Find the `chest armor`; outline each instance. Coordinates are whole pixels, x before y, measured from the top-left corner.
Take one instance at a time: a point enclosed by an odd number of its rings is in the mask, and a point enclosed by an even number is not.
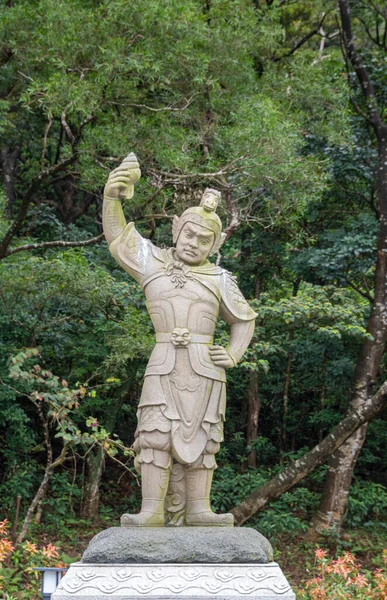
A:
[[[175,365],[177,352],[188,352],[191,365],[196,373],[216,380],[225,381],[225,368],[215,366],[209,355],[209,348],[213,343],[213,337],[219,313],[220,299],[220,291],[214,282],[203,276],[191,276],[182,281],[178,282],[164,271],[157,274],[143,284],[146,297],[146,305],[156,333],[156,344],[148,364],[145,376],[167,374],[171,372]]]
[[[175,287],[169,276],[163,275],[148,284],[145,288],[146,300],[146,305],[156,332],[171,332],[176,328],[187,328],[192,333],[213,335],[218,317],[220,300],[218,290],[213,286],[213,292],[196,279],[188,280],[183,287]]]

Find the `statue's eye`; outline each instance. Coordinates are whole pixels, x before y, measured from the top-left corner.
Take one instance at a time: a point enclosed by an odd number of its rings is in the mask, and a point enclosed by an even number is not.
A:
[[[191,238],[193,234],[190,232],[186,232],[186,237]]]

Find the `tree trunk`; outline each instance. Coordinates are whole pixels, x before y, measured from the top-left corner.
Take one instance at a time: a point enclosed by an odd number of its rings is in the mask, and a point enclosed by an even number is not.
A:
[[[291,379],[291,375],[293,356],[292,347],[294,339],[294,328],[292,327],[289,333],[289,350],[287,356],[287,361],[286,365],[284,387],[282,399],[283,405],[283,409],[280,439],[281,458],[280,461],[281,466],[283,465],[284,455],[286,452],[288,443],[287,436],[287,432],[289,408],[289,392]],[[300,279],[297,279],[293,285],[293,297],[297,296],[300,284]]]
[[[325,350],[323,350],[322,357],[321,383],[320,396],[320,410],[323,410],[325,407],[326,382],[326,369],[327,359]],[[324,430],[322,424],[319,428],[319,442],[321,442],[323,438]]]
[[[87,453],[86,461],[87,467],[87,480],[85,488],[85,495],[82,504],[81,513],[81,517],[94,521],[98,520],[99,510],[99,503],[100,495],[99,491],[101,478],[104,468],[104,450],[99,446]]]
[[[53,452],[49,434],[49,428],[48,421],[44,415],[42,407],[34,402],[40,419],[42,424],[45,445],[47,450],[46,466],[43,478],[35,495],[28,508],[21,530],[16,539],[16,543],[19,544],[23,541],[33,517],[35,511],[42,503],[48,491],[50,479],[55,468],[63,463],[66,458],[68,447],[67,442],[63,447],[61,453],[55,461],[53,459]]]
[[[283,464],[283,455],[287,450],[287,427],[288,423],[289,403],[289,391],[290,385],[291,373],[293,354],[290,349],[287,356],[287,361],[285,373],[285,378],[283,396],[282,398],[283,402],[282,429],[281,430],[281,464]],[[294,329],[291,329],[289,336],[289,342],[291,343],[294,339]]]
[[[40,524],[42,515],[43,513],[43,503],[47,494],[49,487],[49,480],[47,477],[44,488],[41,491],[38,503],[36,505],[35,510],[35,514],[34,523],[36,524]]]
[[[23,541],[26,534],[36,508],[43,500],[47,492],[52,472],[51,466],[47,466],[45,471],[44,476],[38,489],[27,511],[20,533],[18,534],[16,542],[19,544]]]
[[[48,490],[51,477],[56,467],[62,464],[65,460],[67,455],[68,447],[66,444],[62,449],[61,453],[57,459],[52,463],[52,454],[48,451],[48,458],[44,476],[34,497],[28,509],[20,532],[17,537],[16,543],[19,544],[23,541],[33,517],[34,512],[43,500]]]
[[[325,530],[335,528],[340,528],[341,524],[346,512],[350,487],[352,482],[353,470],[365,439],[367,424],[356,430],[328,461],[328,471],[324,485],[324,491],[321,500],[319,510],[313,518],[310,527],[309,535],[311,536],[315,533],[320,533]],[[331,466],[336,462],[338,466]]]
[[[12,528],[12,531],[11,538],[14,545],[16,542],[17,536],[17,532],[19,520],[20,512],[21,497],[19,494],[16,499],[16,504],[15,517]]]
[[[377,100],[369,74],[362,63],[354,45],[352,34],[350,12],[348,0],[339,0],[339,6],[342,26],[344,46],[346,50],[347,57],[355,71],[360,85],[367,102],[369,113],[368,119],[375,133],[378,144],[378,159],[376,181],[376,196],[380,221],[377,248],[377,257],[375,273],[375,291],[371,314],[368,322],[367,331],[371,338],[365,338],[355,367],[350,405],[350,412],[359,408],[372,394],[387,340],[387,171],[387,124],[382,121],[377,106]],[[366,424],[346,441],[328,460],[328,471],[325,482],[320,507],[311,524],[311,532],[319,532],[330,527],[341,528],[344,517],[355,465],[366,436]]]
[[[259,415],[261,406],[261,402],[259,394],[259,374],[255,371],[250,371],[249,375],[248,394],[247,434],[247,445],[250,446],[253,441],[257,438],[258,430]],[[249,235],[245,229],[242,233],[241,260],[243,265],[248,265],[251,260],[251,247],[250,243],[246,243],[249,239]],[[261,288],[261,280],[259,274],[255,273],[254,278],[254,290],[255,298],[259,299]],[[249,453],[247,463],[249,467],[256,468],[257,464],[257,455],[256,450],[252,449]],[[256,340],[253,335],[250,345],[254,344]]]
[[[15,180],[17,161],[19,154],[19,148],[17,147],[12,150],[5,146],[1,151],[1,164],[4,176],[4,189],[6,197],[6,213],[8,217],[12,217],[12,211],[15,199]]]
[[[81,517],[95,521],[98,519],[99,514],[100,484],[105,465],[105,452],[102,446],[98,446],[91,449],[86,456],[86,462],[87,472],[85,490],[85,495],[82,501],[81,512]],[[116,423],[119,409],[126,394],[122,394],[118,397],[109,399],[109,411],[104,418],[104,426],[108,432],[112,432]]]
[[[370,398],[348,414],[319,444],[291,464],[265,484],[255,490],[231,511],[234,516],[237,525],[241,525],[273,499],[277,498],[309,474],[317,467],[324,463],[329,455],[336,450],[360,427],[379,414],[387,406],[387,382],[385,382],[374,396]]]
[[[76,203],[77,191],[73,177],[70,174],[54,182],[54,188],[58,198],[58,202],[52,201],[46,203],[55,207],[63,223],[67,226],[75,223],[77,219],[86,213],[95,198],[94,194],[90,193],[85,193],[82,198]]]
[[[250,445],[256,438],[258,434],[258,423],[261,404],[259,393],[259,379],[257,371],[251,371],[249,376],[248,397],[248,412],[247,435],[247,444]],[[248,466],[251,467],[256,468],[256,450],[252,449],[248,457]]]

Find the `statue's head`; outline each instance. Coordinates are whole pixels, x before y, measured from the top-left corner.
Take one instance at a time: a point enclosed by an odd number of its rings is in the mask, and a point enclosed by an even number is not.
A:
[[[180,218],[175,216],[173,223],[173,241],[175,244],[177,257],[184,262],[190,264],[195,265],[202,264],[211,255],[217,252],[223,243],[225,236],[222,232],[222,225],[220,219],[216,213],[217,206],[221,195],[219,191],[209,188],[207,188],[204,192],[199,206],[190,207],[182,214]]]

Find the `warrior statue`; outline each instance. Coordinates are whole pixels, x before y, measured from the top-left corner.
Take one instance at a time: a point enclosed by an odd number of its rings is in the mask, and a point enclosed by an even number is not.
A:
[[[216,514],[211,511],[209,498],[213,473],[216,466],[215,456],[223,439],[223,424],[225,416],[225,369],[236,365],[245,351],[253,334],[256,315],[244,298],[231,274],[210,262],[207,258],[218,251],[224,239],[221,222],[216,211],[221,192],[206,188],[199,206],[191,207],[173,221],[173,248],[159,249],[138,233],[133,222],[126,224],[120,200],[132,198],[134,185],[141,175],[136,155],[130,154],[110,175],[104,192],[103,225],[110,252],[123,268],[141,285],[146,297],[146,305],[156,333],[156,343],[147,366],[137,415],[138,425],[135,436],[136,468],[142,475],[142,509],[138,515],[124,514],[121,519],[122,526],[139,526],[154,527],[172,524],[195,526],[233,526],[232,514]],[[230,325],[230,339],[227,348],[213,344],[213,337],[218,315]]]

